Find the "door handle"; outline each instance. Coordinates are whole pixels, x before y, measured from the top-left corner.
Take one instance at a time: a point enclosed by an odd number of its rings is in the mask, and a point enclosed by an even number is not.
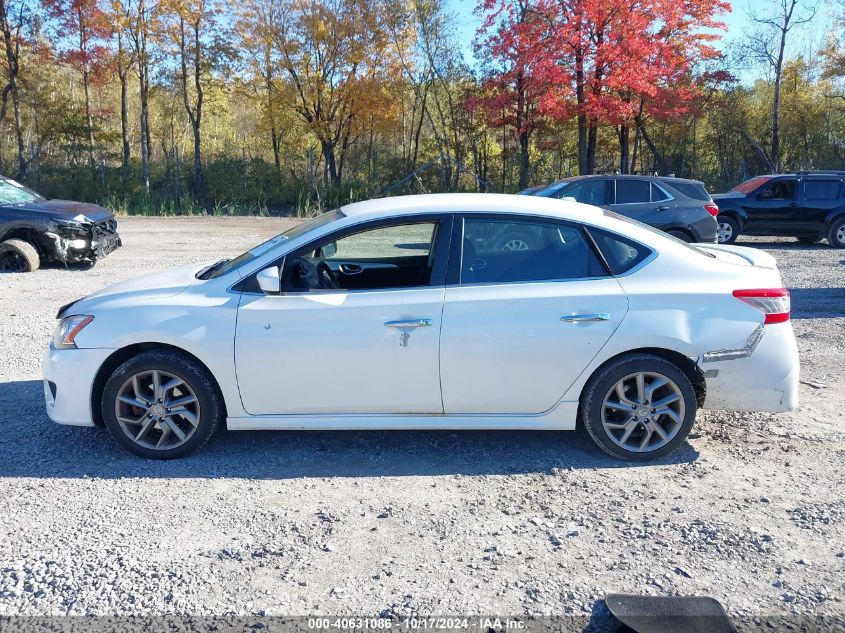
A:
[[[433,320],[428,318],[422,318],[418,319],[400,320],[384,322],[386,327],[402,329],[412,329],[431,326],[433,324]]]
[[[655,209],[659,212],[661,212],[669,210],[670,207],[666,206],[659,206]]]
[[[348,275],[356,275],[362,273],[364,269],[362,266],[355,264],[341,264],[339,267],[341,273]]]
[[[593,314],[584,314],[563,316],[559,319],[563,322],[572,323],[606,321],[610,319],[610,315],[607,313],[597,313]]]

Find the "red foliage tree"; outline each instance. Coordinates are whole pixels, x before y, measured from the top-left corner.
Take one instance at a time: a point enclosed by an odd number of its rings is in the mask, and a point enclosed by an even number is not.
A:
[[[730,9],[726,0],[482,0],[478,9],[486,13],[485,28],[494,32],[480,43],[494,60],[500,61],[498,70],[487,81],[486,88],[499,87],[485,103],[498,106],[506,104],[522,119],[517,131],[530,134],[532,123],[545,117],[560,120],[577,119],[579,170],[583,175],[594,171],[599,124],[618,125],[623,158],[623,170],[627,170],[627,140],[629,124],[641,125],[647,107],[659,117],[682,116],[703,90],[694,73],[701,63],[719,55],[711,43],[719,37],[711,31],[721,26],[717,17]]]

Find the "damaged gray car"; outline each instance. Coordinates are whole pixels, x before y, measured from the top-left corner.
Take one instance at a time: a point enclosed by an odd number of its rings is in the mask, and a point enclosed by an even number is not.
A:
[[[28,272],[36,270],[45,262],[54,262],[64,264],[93,264],[122,245],[117,229],[117,222],[112,213],[100,206],[93,204],[61,200],[49,200],[11,179],[0,177],[0,272]]]

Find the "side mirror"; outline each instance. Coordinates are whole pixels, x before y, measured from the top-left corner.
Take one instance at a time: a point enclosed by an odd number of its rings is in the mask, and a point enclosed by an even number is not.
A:
[[[280,269],[276,265],[262,270],[256,274],[256,279],[261,290],[268,295],[275,294],[279,294],[281,285],[280,280]]]
[[[330,258],[334,256],[337,252],[337,246],[336,242],[331,242],[325,245],[320,249],[322,258]]]

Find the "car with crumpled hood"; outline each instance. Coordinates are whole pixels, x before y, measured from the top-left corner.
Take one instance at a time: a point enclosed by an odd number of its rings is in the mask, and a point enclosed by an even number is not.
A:
[[[34,191],[11,179],[0,176],[0,272],[30,272],[36,270],[44,263],[53,262],[63,264],[92,264],[108,255],[122,245],[114,215],[108,210],[96,204],[72,201],[47,199]]]

